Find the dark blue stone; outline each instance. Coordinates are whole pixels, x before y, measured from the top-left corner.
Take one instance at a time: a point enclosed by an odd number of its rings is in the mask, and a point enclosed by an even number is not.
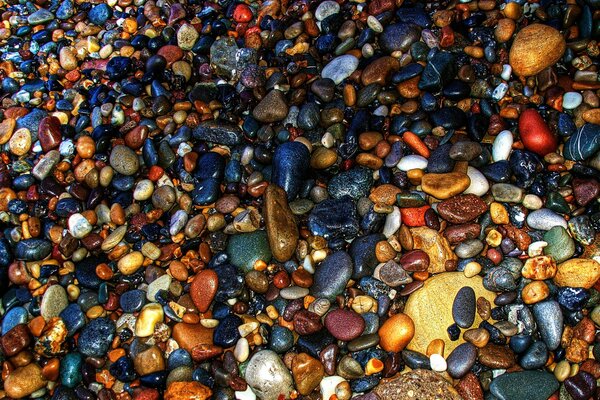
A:
[[[224,318],[215,329],[213,339],[214,337],[214,344],[221,347],[226,348],[233,346],[240,338],[238,328],[243,322],[241,318],[236,315],[232,314]]]
[[[96,25],[101,26],[105,24],[108,19],[112,17],[112,9],[106,4],[103,3],[93,7],[88,14],[88,21]]]
[[[45,82],[39,79],[35,79],[35,80],[30,81],[25,84],[20,89],[30,93],[32,93],[38,91],[43,91],[43,92],[47,91],[46,87]],[[34,133],[37,134],[37,132]],[[17,125],[18,127],[18,122]]]
[[[68,336],[72,336],[78,331],[85,325],[86,319],[85,315],[78,304],[72,303],[59,314],[65,324],[68,332]]]
[[[133,313],[141,310],[141,309],[145,304],[146,296],[146,292],[138,289],[134,289],[126,292],[122,294],[119,301],[121,307],[125,313]]]
[[[217,292],[215,296],[215,300],[224,302],[231,298],[235,298],[241,293],[244,281],[237,268],[230,264],[224,264],[215,268],[215,272],[217,273],[219,283]]]
[[[441,126],[447,129],[454,129],[459,128],[465,125],[467,120],[466,115],[462,110],[457,107],[444,107],[429,114],[432,121],[435,126]]]
[[[310,335],[305,335],[299,336],[296,346],[298,350],[307,353],[313,357],[318,358],[321,351],[326,347],[335,342],[335,338],[326,330],[324,329],[322,330]]]
[[[537,174],[543,170],[543,164],[537,155],[528,151],[522,150],[513,150],[509,159],[510,168],[513,174],[516,179],[515,184],[522,188],[527,188],[531,186]]]
[[[352,258],[354,266],[352,277],[352,279],[358,280],[363,277],[372,275],[375,268],[379,263],[376,257],[375,251],[376,243],[386,238],[381,234],[377,233],[356,238],[352,243],[349,250],[349,253]]]
[[[334,300],[336,296],[342,293],[351,277],[353,271],[352,260],[349,254],[342,251],[338,251],[325,258],[317,269],[314,275],[314,283],[311,289],[311,293],[316,297],[324,297],[330,300]]]
[[[423,65],[416,63],[411,63],[401,68],[398,72],[395,72],[392,76],[392,81],[395,85],[405,81],[415,77],[419,75],[423,70]]]
[[[451,81],[445,85],[442,91],[442,95],[452,100],[460,100],[469,96],[470,92],[470,86],[466,83],[462,81],[456,79]]]
[[[532,335],[527,335],[519,334],[521,335],[516,335],[510,338],[509,346],[516,354],[523,353],[530,346],[533,341]]]
[[[273,167],[271,181],[285,190],[287,194],[288,200],[295,199],[299,192],[307,170],[309,165],[310,154],[306,146],[299,142],[285,142],[276,148],[273,158]]]
[[[17,119],[15,130],[22,128],[27,128],[31,132],[37,134],[39,126],[40,121],[47,116],[46,112],[39,108],[33,108],[28,114],[24,116]]]
[[[383,282],[376,279],[371,276],[367,276],[360,279],[358,286],[363,292],[368,295],[375,298],[379,298],[382,296],[388,296],[392,289]]]
[[[55,212],[58,216],[62,218],[66,218],[75,213],[78,213],[82,211],[82,206],[80,202],[73,198],[65,198],[57,201]]]
[[[28,319],[28,313],[26,309],[22,307],[14,307],[7,312],[3,317],[2,324],[2,335],[4,335],[16,326],[20,324],[27,323]]]
[[[96,274],[96,266],[101,263],[108,261],[104,258],[92,257],[88,257],[81,261],[76,265],[75,272],[75,276],[81,286],[92,289],[97,289],[102,282],[102,281]]]
[[[439,51],[428,62],[421,76],[418,86],[420,90],[435,93],[442,89],[442,87],[455,77],[457,69],[455,58],[452,54],[444,51]]]
[[[127,76],[132,66],[132,62],[130,58],[121,56],[116,56],[109,60],[106,66],[106,72],[110,79],[115,80],[121,79]],[[96,7],[100,7],[102,4]]]
[[[242,167],[241,163],[237,160],[232,159],[227,163],[225,171],[225,181],[230,183],[235,182],[240,182],[242,175]]]
[[[90,321],[81,331],[78,342],[79,351],[84,355],[90,357],[103,357],[109,349],[116,331],[114,322],[107,318],[98,318]]]
[[[587,159],[600,150],[600,125],[590,123],[586,123],[575,133],[569,138],[565,144],[563,153],[564,157],[570,160],[579,161]]]
[[[337,36],[331,33],[327,33],[329,34],[320,35],[315,42],[315,47],[317,51],[321,54],[333,53],[338,41]]]
[[[528,349],[523,353],[519,360],[519,364],[525,369],[529,370],[542,368],[546,364],[549,355],[547,347],[543,341],[538,341],[530,345]]]
[[[192,193],[193,202],[198,205],[207,205],[212,203],[216,201],[220,193],[220,182],[216,179],[210,178],[202,181],[196,186]]]
[[[327,239],[337,237],[348,239],[355,237],[359,230],[359,226],[358,217],[355,204],[350,197],[346,196],[339,199],[328,199],[318,204],[312,209],[308,219],[308,226],[313,235],[322,236]]]
[[[451,143],[446,143],[439,146],[431,152],[427,167],[428,172],[433,173],[442,173],[451,172],[454,167],[455,161],[449,157],[449,152],[452,145]]]
[[[14,253],[16,258],[20,260],[29,261],[33,261],[42,260],[47,257],[51,253],[52,249],[52,243],[46,240],[40,239],[25,239],[18,242],[15,247]]]
[[[60,2],[60,5],[57,10],[55,15],[58,19],[62,20],[66,20],[70,18],[74,15],[75,10],[73,2],[70,0],[65,0]]]
[[[406,365],[412,369],[431,369],[430,364],[429,358],[425,355],[421,353],[415,351],[407,350],[406,349],[402,351],[402,358]]]
[[[189,352],[184,349],[179,348],[173,351],[169,356],[167,362],[167,368],[170,370],[183,366],[192,367],[193,365],[193,361]]]
[[[408,50],[412,44],[420,39],[421,32],[421,28],[411,22],[407,23],[403,22],[399,22],[385,27],[383,33],[380,34],[379,39],[380,47],[388,54],[398,51],[402,51],[404,52]]]
[[[154,388],[162,388],[165,386],[167,377],[168,375],[168,371],[160,371],[140,377],[140,381],[142,385],[147,387]]]
[[[558,288],[557,300],[560,305],[570,311],[577,311],[582,309],[588,301],[590,299],[590,295],[587,290],[583,288],[565,287]]]
[[[344,196],[349,196],[355,200],[367,196],[373,183],[372,173],[369,169],[358,167],[335,175],[330,181],[327,188],[329,193],[333,198],[338,199]]]
[[[207,152],[201,156],[198,160],[196,169],[194,174],[196,178],[202,180],[212,178],[219,180],[223,179],[225,167],[225,161],[223,157],[219,154],[215,152]]]
[[[35,183],[35,177],[31,174],[22,174],[24,175],[20,175],[13,180],[13,188],[16,190],[25,190]]]
[[[494,182],[499,183],[506,183],[510,181],[510,166],[508,161],[504,160],[486,165],[480,168],[480,170],[484,175],[487,178]]]
[[[294,343],[294,336],[292,332],[288,329],[279,325],[275,325],[272,329],[269,344],[269,348],[277,353],[282,354],[292,348]]]
[[[110,365],[109,371],[114,377],[123,382],[130,382],[134,380],[136,376],[133,361],[127,356],[123,356]]]
[[[577,127],[572,119],[568,114],[564,113],[559,113],[557,125],[557,132],[560,136],[567,137],[571,136],[577,131]]]
[[[399,20],[403,22],[408,22],[413,23],[421,27],[426,28],[431,26],[431,19],[427,13],[422,6],[417,6],[413,7],[401,7],[396,11],[396,15]]]
[[[367,376],[357,379],[351,381],[351,388],[353,392],[362,393],[366,392],[374,388],[378,384],[381,379],[381,374],[371,375]]]

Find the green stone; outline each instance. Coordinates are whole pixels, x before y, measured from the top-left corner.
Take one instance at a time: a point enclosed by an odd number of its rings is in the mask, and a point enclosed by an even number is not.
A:
[[[521,372],[506,373],[493,380],[490,386],[490,392],[499,400],[546,400],[559,388],[559,384],[554,375],[546,372],[538,371],[519,371]]]
[[[560,194],[556,192],[551,192],[547,195],[546,204],[546,208],[550,209],[558,213],[566,214],[569,213],[570,209],[568,204]]]
[[[425,206],[426,202],[423,196],[422,196],[417,193],[403,192],[396,195],[396,201],[397,205],[401,208],[411,208]]]
[[[552,256],[557,263],[560,263],[572,257],[575,252],[575,243],[565,228],[561,226],[555,226],[544,234],[543,238],[548,244],[544,249],[544,254]]]
[[[246,272],[252,270],[255,263],[260,260],[268,263],[271,259],[272,254],[269,247],[267,235],[265,231],[256,231],[250,233],[238,234],[231,236],[227,248],[227,253],[229,256],[232,264]]]
[[[83,358],[81,354],[77,352],[73,352],[65,355],[60,365],[60,373],[62,386],[63,385],[70,388],[74,388],[81,382],[83,378],[82,374],[81,369],[83,362]]]

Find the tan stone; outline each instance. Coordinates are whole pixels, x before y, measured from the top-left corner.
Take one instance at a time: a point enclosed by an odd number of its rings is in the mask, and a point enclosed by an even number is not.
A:
[[[537,256],[528,259],[525,263],[521,272],[523,276],[528,279],[539,280],[544,280],[553,278],[556,274],[557,270],[556,264],[552,257],[548,256]]]
[[[396,195],[402,191],[399,188],[393,185],[389,184],[384,184],[379,186],[378,186],[372,190],[368,198],[373,202],[377,204],[378,203],[389,205],[394,205],[396,202]]]
[[[554,282],[559,286],[574,287],[581,287],[587,289],[592,287],[600,277],[600,263],[591,259],[586,259],[576,258],[564,262],[559,265],[557,272],[554,278]]]
[[[325,147],[317,147],[311,155],[310,164],[311,168],[318,169],[325,169],[333,165],[337,160],[337,153],[334,151]]]
[[[42,374],[42,369],[37,363],[32,363],[16,369],[9,374],[4,383],[4,388],[6,395],[12,398],[18,399],[26,397],[45,386],[46,382]]]
[[[403,311],[414,321],[415,331],[412,341],[408,344],[407,349],[417,351],[425,354],[428,344],[435,339],[442,339],[445,343],[445,353],[450,354],[459,344],[464,343],[464,337],[452,342],[448,337],[447,328],[454,323],[452,315],[452,301],[460,289],[465,286],[471,287],[475,292],[476,298],[483,297],[493,304],[495,294],[483,288],[482,277],[476,276],[467,279],[462,272],[447,272],[432,277],[425,281],[424,286],[410,295]],[[477,313],[473,326],[477,326],[483,321]]]
[[[535,75],[550,66],[556,63],[562,56],[566,48],[566,44],[564,38],[558,30],[547,25],[539,24],[532,24],[520,30],[515,37],[509,55],[509,62],[512,67],[515,74],[519,76],[530,76]]]
[[[157,346],[153,346],[136,355],[134,359],[134,367],[137,373],[141,376],[156,372],[163,371],[165,368],[165,362],[163,356],[163,352]]]
[[[429,273],[440,273],[446,271],[445,265],[448,260],[453,261],[458,259],[452,250],[447,239],[436,231],[427,227],[417,227],[410,229],[413,241],[413,249],[419,249],[424,251],[430,257],[430,263],[428,269]]]
[[[178,343],[180,347],[191,353],[193,348],[202,344],[213,344],[213,329],[207,328],[203,326],[199,323],[197,324],[177,323],[173,328],[172,335],[173,339]]]
[[[16,120],[13,118],[6,118],[5,120],[0,123],[0,144],[4,144],[9,141],[14,131],[14,129],[16,125]]]
[[[211,389],[194,380],[190,382],[174,382],[170,383],[164,395],[164,400],[206,400],[212,397],[212,393]]]
[[[425,193],[442,200],[450,198],[463,192],[468,188],[471,182],[467,174],[460,172],[451,172],[449,173],[430,173],[423,175],[421,182],[422,189]]]
[[[272,254],[280,262],[288,261],[294,253],[298,242],[299,234],[295,219],[288,205],[286,192],[281,188],[271,183],[267,188],[265,192],[264,211],[264,216],[266,229]]]
[[[374,390],[380,399],[403,399],[436,400],[460,400],[462,398],[448,380],[444,379],[443,375],[433,371],[421,369],[416,369],[397,375],[392,378],[383,380]]]
[[[292,366],[292,373],[297,390],[303,395],[307,395],[313,391],[320,383],[325,374],[324,372],[324,368],[320,361],[305,353],[300,353],[293,359]]]

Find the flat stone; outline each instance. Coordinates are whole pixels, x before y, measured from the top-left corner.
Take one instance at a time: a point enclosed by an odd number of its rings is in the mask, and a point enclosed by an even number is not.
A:
[[[15,369],[7,376],[4,382],[4,389],[9,397],[16,399],[24,398],[42,388],[46,385],[46,380],[42,374],[42,368],[37,363],[33,362],[25,366]]]
[[[520,30],[515,37],[512,44],[509,55],[509,61],[514,73],[520,76],[530,76],[535,75],[558,61],[562,56],[566,48],[565,40],[559,31],[548,25],[544,25],[535,23],[527,26]]]
[[[255,262],[260,260],[268,263],[271,258],[271,252],[269,247],[267,233],[259,230],[254,232],[231,235],[227,248],[227,253],[230,255],[231,263],[246,272],[253,269]]]
[[[475,219],[487,211],[488,207],[486,203],[479,197],[473,194],[466,194],[453,197],[438,204],[437,211],[440,216],[451,223],[458,224],[466,223]]]
[[[474,291],[477,298],[483,297],[493,304],[495,293],[486,290],[483,286],[481,277],[475,276],[467,279],[462,272],[446,272],[434,276],[425,281],[424,286],[411,294],[406,303],[404,312],[414,320],[415,330],[415,335],[406,348],[425,354],[428,346],[433,339],[442,339],[445,343],[445,353],[449,354],[460,344],[465,342],[462,336],[456,341],[451,341],[447,332],[447,328],[454,323],[452,312],[452,303],[447,299],[454,299],[459,291],[466,286],[471,287]],[[473,325],[477,326],[483,321],[477,312]]]
[[[191,354],[194,347],[201,345],[213,345],[213,329],[207,328],[199,324],[178,323],[173,327],[172,334],[172,338],[176,341],[179,346],[187,351]]]
[[[327,78],[333,80],[336,85],[340,84],[342,81],[348,77],[357,69],[359,63],[359,59],[352,55],[343,55],[335,58],[326,65],[321,72],[322,78],[327,79]]]
[[[456,172],[451,172],[447,173],[442,173],[438,174],[434,173],[430,173],[423,175],[421,183],[424,192],[442,200],[444,199],[448,199],[465,191],[470,186],[470,179],[467,174]]]
[[[40,305],[40,315],[42,315],[46,321],[50,320],[51,318],[59,316],[62,311],[69,305],[69,303],[66,291],[61,285],[51,285],[45,292]]]
[[[351,257],[345,252],[340,251],[332,254],[325,258],[317,268],[314,277],[314,283],[311,288],[311,294],[316,297],[323,297],[333,301],[336,296],[342,293],[351,277],[353,269]]]
[[[207,400],[212,398],[212,390],[199,382],[192,381],[190,382],[173,382],[169,384],[167,389],[164,394],[164,400]]]
[[[271,123],[283,120],[287,115],[289,110],[286,102],[285,95],[279,90],[273,89],[255,106],[252,113],[257,120],[264,123]]]
[[[559,388],[559,384],[554,375],[541,371],[519,371],[521,372],[506,373],[492,380],[490,387],[490,392],[500,400],[547,400]]]
[[[193,135],[196,139],[218,144],[229,145],[229,146],[239,144],[242,139],[242,131],[239,126],[226,123],[219,121],[211,120],[202,122],[193,130]]]
[[[462,399],[451,383],[444,379],[442,375],[433,371],[422,369],[417,369],[400,374],[393,378],[382,380],[374,390],[375,394],[381,399],[409,399],[414,398],[417,394],[419,400],[458,400]]]
[[[575,258],[566,261],[558,265],[557,273],[554,278],[554,281],[557,285],[567,287],[582,287],[588,289],[592,287],[600,278],[600,263],[592,259]]]

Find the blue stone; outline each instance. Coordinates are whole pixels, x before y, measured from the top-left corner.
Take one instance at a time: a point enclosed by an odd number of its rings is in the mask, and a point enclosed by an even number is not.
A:
[[[132,62],[130,58],[121,56],[117,56],[110,59],[106,66],[106,72],[110,79],[115,80],[121,79],[126,77],[132,66]],[[96,7],[102,6],[102,4]]]
[[[327,189],[329,193],[333,198],[338,199],[344,196],[349,196],[355,200],[368,195],[373,183],[372,172],[368,169],[358,167],[360,168],[354,168],[336,175],[329,182]]]
[[[33,134],[37,135],[38,130],[40,121],[47,116],[47,113],[41,109],[37,108],[34,108],[26,115],[18,119],[17,118],[16,128],[14,129],[26,128]]]
[[[192,196],[194,204],[201,205],[207,205],[212,203],[216,201],[220,193],[220,182],[215,179],[210,178],[202,181],[197,185],[192,192]]]
[[[587,290],[583,288],[567,287],[561,287],[558,289],[557,300],[560,306],[570,311],[577,311],[582,309],[588,301],[590,299],[590,295]]]
[[[400,7],[396,12],[397,19],[403,22],[407,22],[416,24],[423,28],[431,26],[432,21],[428,14],[422,6],[418,6],[414,7]]]
[[[219,283],[217,292],[215,298],[217,301],[224,302],[229,299],[237,297],[242,292],[244,279],[237,268],[230,264],[224,264],[215,268],[215,272],[217,273]],[[217,318],[218,313],[215,313],[215,318]],[[227,308],[227,312],[229,313],[229,309]]]
[[[429,160],[427,167],[428,172],[433,173],[444,173],[452,171],[454,167],[455,161],[449,157],[450,148],[452,147],[452,143],[446,143],[439,146],[431,152]]]
[[[312,295],[316,297],[323,297],[333,301],[336,296],[344,292],[346,286],[352,275],[353,269],[352,260],[349,254],[341,250],[330,255],[323,260],[320,266],[316,268],[314,276],[314,283],[310,290]]]
[[[4,316],[2,322],[2,335],[4,335],[16,326],[20,324],[27,323],[28,319],[28,313],[26,309],[22,307],[14,307],[7,312]]]
[[[130,382],[134,380],[136,376],[133,361],[127,356],[123,356],[109,366],[109,371],[114,377],[123,382]]]
[[[78,342],[79,351],[84,355],[90,357],[103,357],[109,349],[116,331],[114,322],[107,318],[98,318],[90,321],[82,330],[79,337]]]
[[[532,335],[527,335],[519,334],[521,335],[516,335],[510,338],[510,342],[509,345],[512,350],[517,354],[522,353],[530,346],[533,341]]]
[[[273,158],[272,166],[273,166],[271,181],[285,190],[289,201],[296,198],[299,193],[309,165],[310,154],[306,146],[299,142],[285,142],[276,148]]]
[[[120,305],[125,313],[133,313],[141,310],[141,308],[145,305],[146,299],[146,292],[138,289],[134,289],[126,292],[121,295],[120,300]]]
[[[351,381],[351,388],[353,392],[361,393],[366,392],[374,388],[378,384],[381,379],[381,374],[371,375],[367,376],[357,379]]]
[[[234,145],[239,144],[242,139],[242,130],[236,125],[227,124],[220,121],[211,121],[213,120],[203,122],[193,130],[193,135],[196,139],[204,141],[227,145]]]
[[[376,243],[385,239],[384,235],[378,233],[356,238],[352,243],[349,250],[349,253],[352,258],[354,266],[352,277],[352,279],[357,280],[365,276],[370,276],[379,262],[378,261],[375,253]]]
[[[526,370],[536,369],[540,369],[545,365],[548,360],[549,354],[548,349],[543,341],[537,341],[532,344],[521,356],[519,360],[519,364]]]
[[[494,182],[499,183],[506,183],[510,181],[510,166],[508,161],[504,160],[488,164],[480,168],[480,170],[484,175],[487,178]]]
[[[318,358],[321,351],[326,347],[335,342],[335,338],[326,330],[324,329],[310,335],[304,335],[299,337],[296,346],[299,351],[305,352],[313,357]]]
[[[140,377],[140,381],[144,387],[145,386],[152,388],[164,388],[168,374],[168,371],[160,371]]]
[[[75,213],[80,213],[83,209],[81,203],[77,199],[73,198],[65,198],[57,201],[55,212],[58,216],[62,218],[66,218]]]
[[[230,160],[227,164],[225,171],[225,182],[239,182],[242,177],[242,166],[240,162],[236,160]]]
[[[9,266],[12,261],[12,252],[10,248],[10,246],[7,240],[3,238],[1,239],[0,240],[0,265],[1,267],[5,267]]]
[[[215,329],[213,337],[214,344],[221,347],[226,348],[233,346],[240,338],[238,328],[243,322],[241,318],[236,315],[232,314],[224,318]]]
[[[52,249],[52,243],[46,240],[40,239],[27,239],[19,241],[16,245],[14,253],[16,258],[20,260],[29,261],[33,261],[42,260],[47,257],[51,253]]]
[[[72,336],[85,325],[85,315],[78,304],[72,303],[59,314],[65,324],[67,328],[69,336]]]
[[[339,199],[328,199],[318,204],[312,209],[308,219],[308,227],[312,234],[318,236],[322,236],[327,239],[334,238],[340,238],[349,239],[354,237],[358,234],[359,228],[358,216],[355,205],[350,197],[346,196]]]
[[[103,3],[93,7],[88,14],[88,20],[93,24],[100,26],[104,25],[108,19],[112,17],[112,9],[106,4]]]
[[[88,257],[77,263],[75,270],[75,276],[81,286],[91,289],[97,289],[103,281],[96,275],[96,266],[99,264],[107,261],[106,259],[97,257]]]
[[[193,366],[193,361],[189,352],[184,349],[179,348],[173,351],[169,356],[167,363],[167,368],[170,370],[180,367],[184,366],[191,367]]]
[[[413,43],[417,42],[420,38],[421,32],[421,28],[413,23],[412,22],[401,22],[386,26],[379,37],[379,45],[388,54],[398,51],[406,52]]]
[[[60,364],[60,373],[61,381],[62,385],[72,388],[76,387],[83,379],[82,372],[83,358],[81,354],[77,352],[73,352],[65,355]]]
[[[571,136],[577,131],[577,127],[572,119],[568,114],[564,113],[559,113],[557,125],[557,132],[560,136],[567,137]]]
[[[225,159],[219,154],[215,152],[207,152],[201,156],[198,160],[196,169],[195,173],[195,177],[201,180],[212,178],[219,180],[223,179],[225,167]]]
[[[574,134],[569,138],[565,144],[563,154],[565,158],[575,161],[581,161],[587,159],[600,150],[600,125],[590,123],[586,123]]]
[[[510,167],[514,177],[516,178],[515,184],[522,188],[527,188],[532,185],[536,175],[543,170],[543,164],[537,155],[531,152],[523,150],[514,150],[511,154],[509,160]]]
[[[292,331],[284,327],[277,325],[273,326],[269,343],[269,348],[277,353],[282,354],[292,348],[294,343],[294,337]]]
[[[429,92],[438,92],[446,84],[456,76],[457,68],[455,58],[451,53],[443,51],[439,51],[430,59],[422,73],[421,78],[418,84],[418,89]]]
[[[465,112],[457,107],[451,106],[453,107],[443,107],[429,114],[432,121],[435,126],[441,126],[447,129],[454,129],[459,128],[466,125],[467,120]]]
[[[61,20],[66,20],[72,17],[73,16],[75,11],[73,2],[70,0],[65,0],[60,2],[60,5],[56,12],[56,17]]]

